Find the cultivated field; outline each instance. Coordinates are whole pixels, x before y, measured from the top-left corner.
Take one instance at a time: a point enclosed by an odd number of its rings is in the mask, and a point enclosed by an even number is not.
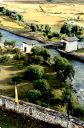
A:
[[[67,18],[75,19],[79,25],[84,26],[84,4],[82,3],[65,3],[49,4],[36,4],[16,2],[4,2],[4,6],[9,9],[15,10],[19,12],[23,15],[25,21],[29,23],[33,22],[39,24],[48,24],[52,26],[56,26],[54,27],[59,28]],[[79,16],[79,21],[77,21],[77,17]]]

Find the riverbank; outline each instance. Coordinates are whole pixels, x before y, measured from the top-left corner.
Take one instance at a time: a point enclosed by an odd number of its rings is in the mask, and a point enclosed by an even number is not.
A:
[[[80,55],[79,53],[79,55],[75,53],[71,52],[67,53],[69,52],[66,52],[63,50],[58,49],[57,51],[63,56],[67,58],[68,59],[74,59],[80,61],[84,63],[84,55]]]
[[[3,30],[4,30],[18,36],[21,37],[31,40],[34,40],[39,42],[43,44],[49,43],[50,42],[46,42],[42,40],[40,40],[30,36],[31,35],[23,35],[23,33],[20,33],[16,31],[3,27],[0,26],[0,29]]]

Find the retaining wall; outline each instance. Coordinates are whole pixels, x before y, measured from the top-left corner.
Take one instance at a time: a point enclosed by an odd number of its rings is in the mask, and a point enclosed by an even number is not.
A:
[[[48,108],[42,107],[41,106],[30,103],[29,102],[19,101],[18,105],[16,105],[15,100],[11,98],[4,96],[0,95],[0,107],[4,107],[3,106],[8,110],[12,110],[16,112],[24,115],[29,116],[34,118],[48,123],[54,124],[58,125],[56,124],[63,126],[61,127],[66,127],[67,125],[67,116],[62,113],[59,112]],[[71,120],[72,120],[70,124],[71,125],[73,121],[73,124],[77,124],[77,126],[82,126],[81,127],[82,128],[84,127],[84,122],[82,122],[76,118],[72,118]],[[71,126],[70,128],[72,128]],[[80,128],[78,127],[76,127],[78,128]]]

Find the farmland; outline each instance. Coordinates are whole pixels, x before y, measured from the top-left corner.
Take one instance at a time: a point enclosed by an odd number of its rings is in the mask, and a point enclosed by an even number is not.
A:
[[[3,5],[7,8],[11,10],[12,7],[12,10],[16,10],[16,11],[21,13],[23,15],[24,19],[27,23],[33,23],[31,22],[38,24],[47,24],[51,26],[53,27],[51,28],[58,28],[56,29],[60,28],[60,27],[66,19],[74,19],[77,23],[78,25],[83,26],[84,24],[84,10],[83,6],[84,6],[82,2],[82,4],[80,3],[65,3],[49,4],[37,4],[27,3],[23,2],[25,3],[18,2],[18,5],[17,2],[4,2]],[[12,26],[10,23],[10,27]],[[79,19],[76,18],[80,17],[79,18]]]

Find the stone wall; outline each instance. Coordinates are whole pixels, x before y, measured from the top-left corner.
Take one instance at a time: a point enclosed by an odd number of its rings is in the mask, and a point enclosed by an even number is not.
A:
[[[4,106],[7,110],[12,110],[16,112],[24,115],[29,116],[34,118],[48,123],[61,125],[62,127],[66,127],[67,125],[67,116],[62,113],[59,112],[48,108],[42,107],[41,106],[30,103],[29,102],[19,101],[18,105],[16,104],[14,99],[4,96],[1,96],[0,94],[0,107]],[[83,127],[80,128],[83,128],[84,126],[84,122],[79,121],[76,117],[76,119],[74,118],[72,118],[72,120],[70,124],[71,126],[73,122],[74,125],[78,124],[77,125],[78,127],[78,125]],[[69,127],[71,128],[73,126]]]

